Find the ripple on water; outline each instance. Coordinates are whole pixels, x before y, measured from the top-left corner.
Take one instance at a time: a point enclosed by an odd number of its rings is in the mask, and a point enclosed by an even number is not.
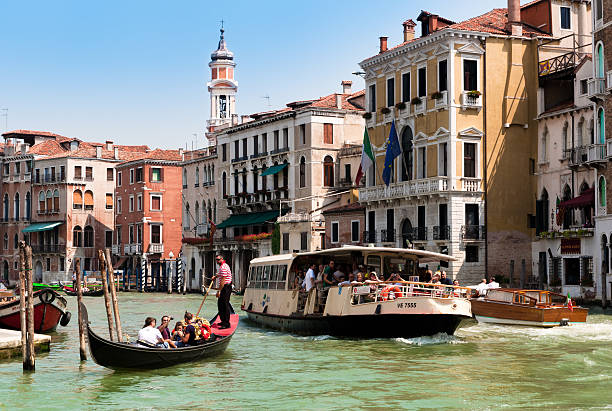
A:
[[[453,335],[449,335],[445,333],[438,333],[432,336],[428,336],[409,338],[396,338],[395,341],[403,344],[419,346],[429,345],[444,344],[462,344],[466,343],[462,339],[458,337]]]

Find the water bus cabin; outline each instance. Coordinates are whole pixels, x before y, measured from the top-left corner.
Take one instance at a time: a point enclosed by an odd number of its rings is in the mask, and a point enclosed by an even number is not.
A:
[[[488,289],[485,297],[472,299],[472,312],[478,322],[546,327],[552,327],[562,325],[568,325],[572,323],[586,323],[588,309],[580,307],[573,307],[566,296],[548,291],[538,290],[510,289]]]
[[[419,282],[418,267],[428,263],[435,268],[442,262],[455,260],[450,256],[422,250],[380,247],[345,246],[340,248],[309,252],[269,256],[253,259],[250,264],[247,287],[243,299],[242,307],[250,320],[262,326],[304,335],[327,335],[357,337],[412,337],[430,335],[442,332],[452,335],[463,320],[471,318],[470,289],[465,287],[432,284]],[[306,272],[310,264],[326,265],[333,260],[336,266],[353,267],[353,264],[363,265],[378,274],[379,278],[388,278],[393,272],[410,281],[388,281],[357,283],[333,286],[325,289],[314,287],[308,292],[293,286],[299,270]]]

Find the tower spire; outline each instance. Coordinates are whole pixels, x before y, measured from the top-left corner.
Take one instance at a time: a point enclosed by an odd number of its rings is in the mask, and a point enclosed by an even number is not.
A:
[[[220,36],[218,46],[216,50],[212,52],[209,64],[211,71],[211,79],[207,84],[210,95],[210,118],[208,121],[208,127],[211,132],[213,128],[232,123],[232,118],[235,114],[235,96],[237,92],[238,83],[234,80],[234,71],[236,64],[234,61],[234,55],[227,47],[224,34],[225,32],[223,20],[221,20]]]

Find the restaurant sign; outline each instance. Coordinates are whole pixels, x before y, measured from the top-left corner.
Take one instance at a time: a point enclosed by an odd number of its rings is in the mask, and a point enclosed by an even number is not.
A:
[[[561,254],[580,254],[581,252],[581,242],[580,238],[568,238],[566,239],[561,239]]]

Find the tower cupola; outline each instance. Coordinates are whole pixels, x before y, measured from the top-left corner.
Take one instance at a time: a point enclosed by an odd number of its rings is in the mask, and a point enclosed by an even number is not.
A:
[[[217,49],[211,53],[211,61],[208,63],[211,70],[211,75],[210,80],[207,84],[210,95],[210,118],[208,121],[208,128],[211,132],[214,128],[224,125],[231,124],[233,119],[236,115],[236,96],[238,84],[234,77],[236,64],[234,60],[234,55],[227,47],[224,35],[225,31],[222,27],[220,30],[220,37]]]

